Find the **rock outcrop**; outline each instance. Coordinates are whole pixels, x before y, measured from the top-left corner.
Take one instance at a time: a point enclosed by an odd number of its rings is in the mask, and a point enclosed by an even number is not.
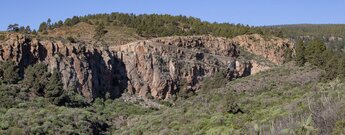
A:
[[[247,76],[268,69],[273,65],[282,63],[284,59],[284,48],[291,48],[291,44],[286,40],[276,38],[271,40],[267,40],[258,35],[250,35],[240,36],[233,39],[219,38],[208,36],[168,37],[133,42],[125,45],[106,47],[96,47],[83,43],[77,43],[73,44],[59,40],[54,41],[50,40],[40,40],[33,38],[27,38],[21,35],[16,34],[8,35],[8,40],[0,46],[0,60],[9,60],[14,61],[19,65],[21,74],[24,75],[24,70],[26,67],[36,63],[46,63],[51,73],[55,70],[62,73],[62,81],[66,90],[72,88],[79,92],[90,100],[96,97],[102,97],[115,98],[120,96],[124,92],[144,97],[153,97],[157,99],[168,99],[173,95],[182,90],[189,91],[194,91],[198,89],[200,83],[204,77],[211,76],[216,72],[227,67],[230,63],[234,64],[233,78]],[[260,57],[266,58],[268,60],[260,60],[243,57],[239,47]]]
[[[100,48],[88,47],[87,45],[79,44],[73,44],[65,42],[45,40],[41,41],[37,39],[26,38],[25,36],[15,34],[7,36],[9,37],[5,44],[0,46],[0,61],[9,60],[14,61],[20,66],[20,74],[25,77],[24,72],[25,68],[36,63],[46,63],[50,72],[57,71],[61,73],[62,77],[62,81],[64,85],[64,89],[74,89],[90,100],[96,97],[107,97],[112,98],[119,97],[127,87],[127,83],[126,72],[122,61],[121,61],[110,51]]]
[[[256,34],[251,34],[253,35],[248,35],[238,36],[232,39],[235,43],[244,49],[256,55],[261,56],[276,64],[282,64],[284,61],[285,50],[288,48],[293,50],[293,44],[290,40],[286,39],[283,39],[275,37],[264,37],[260,35]]]

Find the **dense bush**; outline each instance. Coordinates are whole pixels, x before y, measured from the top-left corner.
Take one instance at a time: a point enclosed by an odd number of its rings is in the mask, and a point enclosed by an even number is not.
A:
[[[46,65],[42,63],[37,63],[39,64],[32,65],[28,67],[27,68],[25,71],[25,75],[23,80],[22,82],[23,86],[33,92],[34,94],[39,96],[43,96],[44,94],[45,87],[47,83],[47,78],[49,78],[50,74],[51,73],[47,72],[47,67]]]
[[[300,66],[304,66],[304,63],[308,62],[320,68],[325,70],[325,73],[321,76],[323,76],[322,80],[332,80],[337,77],[344,79],[345,73],[345,56],[343,56],[341,52],[332,51],[332,50],[326,48],[326,45],[320,40],[316,39],[316,40],[307,41],[303,42],[302,41],[298,41],[296,45],[296,52],[295,59],[296,63]]]
[[[26,68],[25,71],[24,79],[20,80],[18,73],[18,69],[14,62],[5,61],[0,64],[0,68],[2,80],[5,83],[0,84],[0,134],[110,134],[112,130],[116,130],[124,122],[127,117],[135,115],[140,115],[152,112],[152,110],[144,108],[131,104],[125,103],[119,100],[110,100],[104,101],[101,99],[97,99],[91,103],[86,101],[85,98],[73,89],[64,90],[61,80],[61,76],[57,71],[49,72],[46,64],[40,63],[32,65]]]
[[[340,37],[344,37],[345,35],[345,25],[341,24],[298,24],[296,25],[285,25],[273,26],[270,28],[278,29],[282,30],[284,37],[294,37],[294,38],[302,36],[306,36],[318,38],[329,37],[333,36]]]
[[[62,105],[64,104],[63,97],[64,96],[62,96],[64,92],[63,87],[63,83],[62,85],[60,74],[59,75],[58,71],[55,71],[49,78],[48,82],[46,83],[46,87],[44,91],[44,97],[48,98],[50,102],[56,105]]]
[[[93,37],[94,39],[99,40],[100,40],[100,38],[104,36],[107,32],[105,29],[105,27],[103,23],[100,23],[100,25],[99,23],[95,29],[95,35]]]
[[[67,37],[67,40],[72,43],[76,43],[76,40],[72,37],[68,36],[70,37]]]
[[[220,88],[226,85],[229,80],[226,77],[226,70],[221,70],[217,72],[216,71],[215,75],[212,76],[204,79],[202,83],[202,88],[200,88],[204,91],[207,91],[212,90],[218,88]]]
[[[0,108],[11,108],[15,107],[20,103],[27,101],[29,98],[28,91],[25,89],[19,87],[21,86],[15,85],[0,85]]]
[[[9,107],[11,108],[4,111],[0,111],[0,134],[8,134],[12,132],[20,132],[20,134],[101,134],[111,134],[112,130],[115,130],[124,124],[127,117],[135,115],[141,115],[152,112],[151,110],[116,100],[110,100],[104,101],[99,99],[89,106],[78,108],[72,107],[74,108],[52,105],[43,98],[36,98],[32,101],[18,103],[20,104],[15,107]]]
[[[3,61],[5,62],[0,62],[0,76],[3,82],[5,83],[12,84],[17,83],[20,79],[19,73],[19,69],[13,61]]]

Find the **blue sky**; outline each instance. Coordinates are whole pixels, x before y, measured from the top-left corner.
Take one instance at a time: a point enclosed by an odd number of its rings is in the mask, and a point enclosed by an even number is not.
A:
[[[117,12],[141,14],[145,13],[149,14],[152,13],[193,16],[211,22],[224,22],[248,24],[258,26],[267,25],[288,24],[311,23],[321,24],[330,23],[345,23],[345,0],[236,0],[238,1],[230,0],[34,0],[30,1],[26,0],[2,0],[0,11],[0,30],[5,30],[9,24],[17,23],[21,25],[29,25],[33,28],[37,28],[41,21],[45,21],[50,17],[52,21],[63,20],[68,17],[99,13],[106,13]]]

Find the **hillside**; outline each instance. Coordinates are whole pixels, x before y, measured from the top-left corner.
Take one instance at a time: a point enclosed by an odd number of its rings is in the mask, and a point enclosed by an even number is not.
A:
[[[343,37],[341,38],[345,37],[345,24],[297,24],[293,25],[283,25],[271,26],[271,28],[275,28],[282,29],[284,30],[284,34],[287,36],[293,37],[294,36],[304,36],[306,35],[316,37]]]
[[[112,134],[148,134],[273,134],[344,134],[345,124],[344,88],[345,72],[345,58],[341,52],[327,48],[322,40],[309,39],[303,42],[296,42],[293,37],[281,38],[290,33],[280,28],[251,27],[243,25],[211,23],[192,17],[163,15],[140,15],[113,13],[111,14],[100,14],[69,18],[64,21],[53,22],[49,21],[42,23],[38,32],[27,29],[14,28],[6,32],[0,32],[0,134],[91,134],[95,135]],[[304,36],[317,36],[319,32],[311,30],[295,33]],[[285,27],[293,33],[299,28]],[[309,31],[314,35],[307,35]]]
[[[294,134],[305,134],[309,130],[312,134],[319,133],[324,134],[337,133],[342,131],[342,129],[334,126],[335,122],[341,125],[343,117],[337,117],[343,115],[343,108],[341,95],[342,84],[337,84],[337,87],[333,86],[337,82],[325,83],[317,83],[320,75],[320,70],[310,67],[304,67],[302,68],[293,66],[292,62],[275,69],[266,71],[255,75],[235,80],[222,87],[218,88],[221,77],[216,77],[217,80],[206,80],[202,91],[200,91],[194,96],[186,100],[177,100],[172,106],[144,116],[135,116],[129,117],[124,127],[120,127],[115,133],[123,133],[127,134],[136,133],[151,134],[149,133],[170,134]],[[331,93],[340,93],[333,96]]]
[[[282,31],[283,35],[283,37],[290,38],[298,40],[306,40],[304,41],[315,39],[322,39],[330,49],[337,51],[341,51],[344,52],[344,48],[345,40],[344,41],[345,35],[345,25],[343,24],[297,24],[293,25],[284,25],[270,26],[265,28],[281,31]]]
[[[154,14],[144,14],[136,15],[132,14],[116,13],[112,13],[110,14],[100,14],[81,16],[75,16],[67,19],[63,21],[51,22],[49,18],[46,22],[41,22],[38,32],[45,34],[47,30],[48,31],[53,30],[57,28],[72,27],[79,24],[81,21],[85,24],[93,25],[95,27],[102,25],[109,28],[114,28],[112,26],[129,28],[130,29],[137,34],[143,37],[150,38],[155,37],[176,36],[207,35],[211,35],[221,37],[233,38],[239,35],[250,34],[256,34],[254,33],[262,34],[268,36],[279,36],[279,31],[272,31],[272,29],[268,29],[239,24],[221,23],[212,23],[205,21],[203,21],[198,18],[183,16],[162,15]],[[112,29],[105,29],[108,31],[112,31]]]
[[[91,25],[87,23],[81,22],[73,26],[64,26],[50,30],[48,32],[47,36],[55,38],[57,38],[61,37],[67,39],[67,38],[71,38],[83,41],[90,42],[95,39],[93,39],[93,38],[96,33],[95,32],[96,25]],[[110,25],[103,28],[107,30],[107,32],[102,38],[106,45],[120,45],[138,40],[146,39],[137,34],[135,30],[131,28]]]

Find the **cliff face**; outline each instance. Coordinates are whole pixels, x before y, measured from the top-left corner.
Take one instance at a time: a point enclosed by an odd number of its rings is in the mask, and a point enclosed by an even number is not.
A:
[[[64,43],[60,41],[49,41],[47,40],[41,41],[34,39],[27,38],[21,35],[9,35],[7,40],[4,45],[1,45],[1,49],[0,60],[9,60],[14,61],[19,65],[21,74],[25,76],[24,69],[29,66],[36,63],[45,63],[48,65],[48,69],[52,72],[55,70],[61,73],[62,77],[62,81],[66,90],[71,89],[75,89],[90,100],[96,97],[103,97],[107,96],[113,98],[120,96],[126,87],[127,80],[126,73],[123,63],[110,51],[99,48],[87,47],[87,45],[79,44]]]
[[[278,39],[271,41],[266,40],[258,35],[254,35],[256,39],[251,39],[250,35],[237,37],[233,39],[219,38],[208,36],[172,37],[160,38],[142,41],[133,42],[128,44],[106,48],[96,47],[81,43],[76,44],[45,40],[41,41],[36,39],[26,38],[24,36],[14,34],[8,36],[8,40],[0,46],[1,50],[0,59],[14,61],[19,65],[21,74],[24,75],[24,69],[28,66],[33,64],[42,62],[47,64],[51,72],[55,70],[62,73],[62,81],[66,90],[73,88],[79,92],[90,100],[96,97],[104,97],[115,98],[126,92],[144,97],[152,96],[158,99],[168,99],[180,90],[191,91],[197,90],[204,77],[212,75],[221,69],[227,68],[230,65],[234,66],[234,72],[230,73],[233,78],[247,76],[270,68],[271,66],[264,62],[246,58],[242,56],[239,47],[243,47],[246,50],[255,54],[263,57],[276,64],[281,64],[283,60],[284,48],[291,46],[286,40]]]
[[[266,38],[262,36],[257,34],[252,34],[254,35],[248,35],[238,36],[232,39],[235,43],[244,49],[256,55],[261,56],[270,61],[276,64],[282,64],[284,61],[285,49],[289,48],[293,50],[293,44],[290,40],[274,37],[266,37]]]

